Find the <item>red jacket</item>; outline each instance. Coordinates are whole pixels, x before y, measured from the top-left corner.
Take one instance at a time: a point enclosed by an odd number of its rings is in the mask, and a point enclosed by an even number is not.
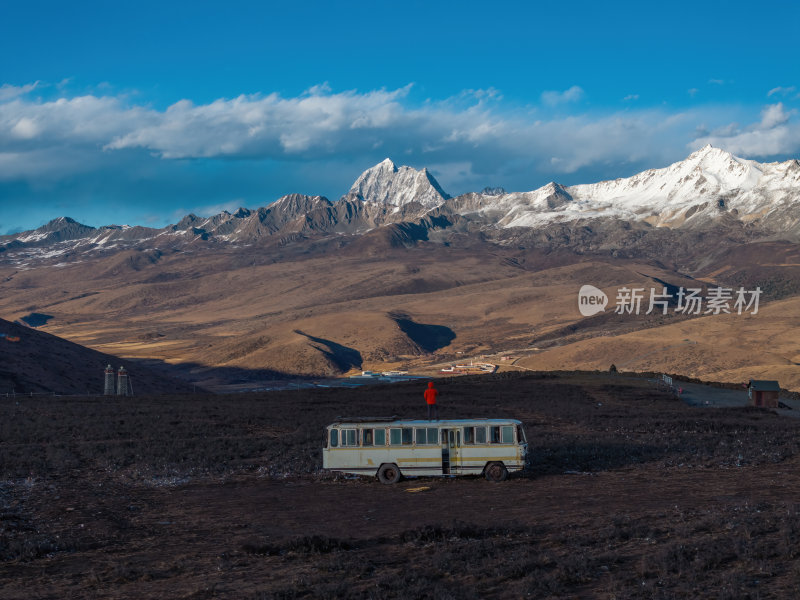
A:
[[[431,405],[436,404],[436,399],[438,392],[434,387],[433,381],[428,383],[428,389],[425,390],[424,395],[427,404]]]

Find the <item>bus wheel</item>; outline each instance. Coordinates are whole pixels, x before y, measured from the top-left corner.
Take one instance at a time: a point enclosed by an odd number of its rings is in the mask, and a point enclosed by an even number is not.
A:
[[[508,472],[505,466],[500,462],[491,462],[486,465],[484,472],[486,479],[493,482],[502,482],[507,478]]]
[[[394,464],[384,464],[379,468],[377,476],[380,482],[384,484],[393,484],[398,482],[401,477],[401,473],[398,467]]]

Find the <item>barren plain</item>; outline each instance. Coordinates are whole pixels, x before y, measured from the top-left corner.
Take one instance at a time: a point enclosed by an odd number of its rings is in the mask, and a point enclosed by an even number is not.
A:
[[[477,478],[408,480],[392,486],[320,472],[322,427],[339,415],[384,414],[418,417],[424,412],[420,384],[214,396],[0,400],[0,598],[520,598],[782,598],[796,596],[800,583],[797,561],[800,533],[798,422],[762,409],[689,408],[645,379],[605,373],[544,373],[535,375],[502,374],[440,381],[442,417],[505,415],[523,420],[531,447],[528,470],[499,485]]]

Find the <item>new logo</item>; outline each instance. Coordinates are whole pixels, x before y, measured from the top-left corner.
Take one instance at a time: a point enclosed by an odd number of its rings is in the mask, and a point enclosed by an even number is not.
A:
[[[608,297],[603,291],[591,285],[584,285],[579,289],[578,302],[579,311],[582,315],[588,317],[604,311],[608,303]]]

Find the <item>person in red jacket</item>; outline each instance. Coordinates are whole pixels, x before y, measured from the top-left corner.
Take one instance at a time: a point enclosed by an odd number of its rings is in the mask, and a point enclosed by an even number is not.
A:
[[[424,395],[428,409],[428,421],[432,420],[432,414],[436,417],[434,419],[438,421],[438,409],[436,401],[437,396],[438,392],[434,387],[434,383],[429,381],[428,388],[425,390]]]

